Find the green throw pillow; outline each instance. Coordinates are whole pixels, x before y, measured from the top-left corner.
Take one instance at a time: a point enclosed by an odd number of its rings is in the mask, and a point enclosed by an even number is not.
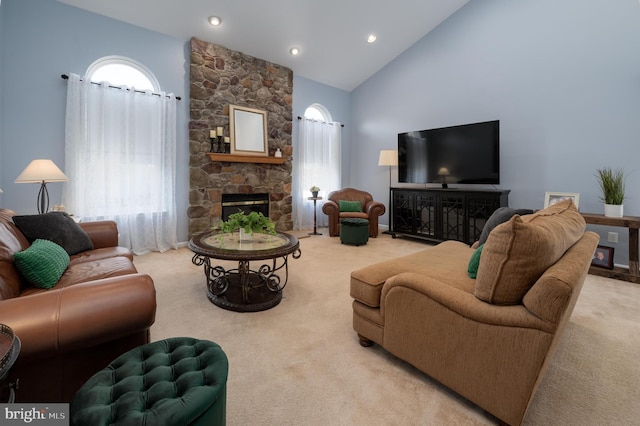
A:
[[[361,212],[362,210],[362,205],[360,201],[353,201],[339,200],[339,208],[340,212]]]
[[[30,247],[20,252],[16,252],[13,257],[15,265],[24,277],[33,285],[40,288],[48,289],[52,287],[57,283],[69,264],[70,260],[69,256],[64,248],[51,241],[42,239],[36,239]]]
[[[473,279],[477,278],[477,274],[479,266],[481,253],[484,246],[484,243],[475,250],[471,257],[469,261],[468,268],[468,276]]]

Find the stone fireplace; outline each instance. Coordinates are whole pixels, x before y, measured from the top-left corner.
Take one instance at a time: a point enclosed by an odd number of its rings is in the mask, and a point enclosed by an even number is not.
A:
[[[244,194],[251,198],[252,194],[268,194],[268,215],[276,224],[276,229],[284,231],[292,229],[292,140],[292,108],[293,72],[288,68],[193,38],[191,42],[189,146],[190,156],[190,185],[188,214],[190,237],[218,225],[223,216],[223,200],[229,194]],[[254,161],[239,161],[231,156],[209,155],[210,148],[209,131],[222,126],[225,136],[229,136],[229,105],[243,106],[267,111],[268,154],[271,158],[278,148],[282,151],[284,162],[278,163],[258,160]]]

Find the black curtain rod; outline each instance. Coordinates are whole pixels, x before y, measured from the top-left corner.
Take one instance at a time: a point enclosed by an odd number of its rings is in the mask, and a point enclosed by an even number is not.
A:
[[[304,118],[300,116],[299,116],[297,117],[299,121],[300,120]],[[344,124],[339,125],[342,127],[344,127]],[[328,123],[331,124],[333,125],[333,123]]]
[[[69,76],[65,74],[62,74],[61,77],[62,79],[67,80],[68,80]],[[121,87],[117,86],[113,86],[109,85],[108,87],[118,89],[122,89]],[[140,93],[145,93],[144,91],[136,90],[134,90],[135,92]],[[152,93],[152,95],[159,96],[161,96],[161,94],[157,93]],[[90,83],[99,85],[102,83],[94,82],[93,81]],[[181,97],[178,96],[174,97],[178,100],[181,100]],[[125,90],[129,90],[131,89],[127,89]]]

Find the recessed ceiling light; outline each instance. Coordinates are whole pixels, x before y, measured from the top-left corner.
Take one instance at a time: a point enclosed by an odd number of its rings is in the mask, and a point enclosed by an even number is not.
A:
[[[376,41],[377,37],[373,34],[372,34],[368,36],[367,41],[368,43],[372,43]]]
[[[300,49],[296,47],[292,47],[289,52],[291,55],[296,56],[300,54]]]
[[[220,18],[216,16],[212,16],[208,18],[209,23],[213,26],[217,26],[221,25],[221,18]]]

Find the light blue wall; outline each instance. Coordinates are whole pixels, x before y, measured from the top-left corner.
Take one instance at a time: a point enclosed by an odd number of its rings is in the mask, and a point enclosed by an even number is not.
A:
[[[76,73],[82,75],[93,61],[106,55],[121,55],[135,59],[150,69],[156,76],[162,89],[182,97],[178,104],[178,135],[177,200],[180,214],[179,227],[179,240],[186,241],[186,210],[188,203],[188,134],[187,125],[189,102],[186,42],[110,19],[50,0],[3,0],[1,5],[3,18],[2,62],[4,66],[0,83],[2,94],[1,158],[0,163],[3,194],[2,205],[25,214],[36,212],[37,185],[15,184],[14,180],[33,158],[50,158],[64,171],[64,123],[67,85],[61,74]],[[52,205],[61,202],[62,184],[48,184]]]
[[[352,184],[371,191],[379,200],[387,199],[388,174],[375,168],[379,150],[395,147],[399,132],[498,119],[501,123],[501,188],[511,189],[510,204],[515,207],[542,208],[546,191],[580,192],[580,211],[602,213],[594,172],[604,166],[620,167],[630,173],[627,183],[629,197],[625,204],[625,214],[640,215],[640,142],[640,3],[636,0],[519,0],[484,0],[470,2],[436,29],[352,92],[352,153],[362,154],[352,166]],[[589,227],[602,233],[601,244],[615,246],[615,263],[627,263],[627,237],[624,228]],[[607,230],[620,232],[620,244],[605,242]]]
[[[298,116],[302,117],[307,107],[315,103],[323,105],[330,113],[333,120],[344,124],[341,135],[343,148],[342,153],[342,178],[343,186],[349,186],[350,182],[350,165],[351,161],[350,142],[351,112],[350,107],[351,93],[301,77],[294,75],[293,118],[293,130],[292,135],[294,154],[294,158],[296,158],[297,147],[298,143]],[[294,174],[298,169],[294,167]]]

